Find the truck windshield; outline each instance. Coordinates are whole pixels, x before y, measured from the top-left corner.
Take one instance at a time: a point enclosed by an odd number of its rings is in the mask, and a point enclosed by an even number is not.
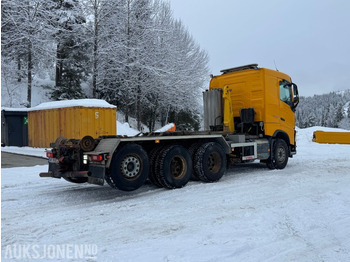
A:
[[[280,97],[281,101],[282,101],[291,106],[292,106],[292,96],[291,87],[291,83],[285,80],[281,81],[280,82]]]

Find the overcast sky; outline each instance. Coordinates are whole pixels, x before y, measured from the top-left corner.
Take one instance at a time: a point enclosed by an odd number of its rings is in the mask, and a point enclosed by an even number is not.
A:
[[[209,67],[212,74],[218,75],[222,69],[253,63],[258,63],[260,67],[275,69],[275,63],[279,71],[289,74],[299,88],[299,93],[304,96],[309,96],[341,90],[350,89],[350,0],[197,0],[170,0],[175,18],[180,18],[195,39],[208,53],[210,57]]]

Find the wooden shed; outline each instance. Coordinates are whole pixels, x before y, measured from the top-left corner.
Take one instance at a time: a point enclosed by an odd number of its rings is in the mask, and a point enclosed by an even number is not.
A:
[[[313,141],[318,143],[337,144],[350,144],[350,132],[331,132],[319,131],[315,131],[313,134]]]
[[[30,109],[28,113],[28,130],[29,146],[45,148],[50,146],[50,143],[55,141],[58,137],[63,136],[69,139],[80,139],[87,135],[91,136],[95,138],[105,135],[116,135],[116,107],[103,100],[93,99],[80,99],[78,100],[69,100],[44,103]]]

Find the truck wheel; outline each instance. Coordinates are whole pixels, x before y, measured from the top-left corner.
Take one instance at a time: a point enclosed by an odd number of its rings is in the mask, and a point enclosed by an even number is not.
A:
[[[93,150],[95,147],[95,141],[93,137],[89,136],[84,136],[79,142],[80,148],[81,148],[83,152],[93,151]]]
[[[269,159],[270,160],[267,160],[266,164],[268,168],[272,170],[276,169],[275,164],[274,162]]]
[[[214,182],[220,180],[224,174],[226,170],[226,155],[224,151],[220,145],[214,142],[210,142],[204,144],[200,147],[195,155],[194,167],[194,171],[201,180],[205,182]]]
[[[277,139],[274,144],[273,149],[273,159],[268,159],[266,164],[269,169],[284,169],[288,162],[289,152],[288,146],[284,139]]]
[[[194,165],[195,161],[195,155],[199,148],[202,144],[203,143],[196,142],[198,143],[194,143],[189,147],[188,151],[191,157],[193,165]],[[194,181],[198,181],[200,180],[198,176],[197,177],[197,173],[193,171],[190,179]]]
[[[159,146],[151,150],[149,160],[150,158],[150,172],[148,177],[152,184],[156,185],[158,187],[162,188],[163,186],[159,180],[156,174],[156,161],[159,154],[163,147]]]
[[[275,146],[274,155],[275,153],[275,165],[277,169],[284,169],[288,162],[289,152],[289,150],[286,142],[282,139],[277,139]]]
[[[173,146],[166,147],[161,151],[157,159],[156,166],[156,172],[158,179],[164,187],[171,189],[184,187],[188,182],[191,176],[192,170],[192,161],[190,155],[186,149],[182,146],[178,145],[171,145]]]
[[[73,183],[81,184],[82,183],[86,183],[88,180],[88,178],[83,177],[81,178],[63,178],[67,181]]]
[[[113,157],[110,169],[110,179],[117,188],[124,191],[130,191],[135,190],[142,186],[145,182],[148,176],[149,170],[149,161],[148,156],[144,149],[140,145],[134,144],[125,144],[121,149],[117,150]]]
[[[110,187],[115,189],[116,187],[113,181],[110,176],[110,174],[106,174],[104,178],[105,178],[105,180]]]

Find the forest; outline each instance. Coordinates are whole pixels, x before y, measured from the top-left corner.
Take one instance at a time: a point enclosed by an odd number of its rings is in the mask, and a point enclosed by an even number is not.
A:
[[[4,106],[17,107],[32,107],[33,87],[39,87],[42,92],[47,92],[50,100],[57,100],[87,98],[99,98],[117,106],[125,115],[125,120],[133,116],[137,121],[137,128],[141,130],[141,123],[145,123],[153,131],[156,122],[164,123],[172,121],[172,118],[192,123],[190,128],[199,129],[199,111],[203,89],[209,78],[208,65],[208,55],[193,38],[181,21],[174,18],[169,2],[156,0],[3,0],[1,13],[2,17],[2,36],[1,40],[2,50],[1,64],[2,78],[2,98],[7,97]],[[18,99],[21,85],[26,87],[26,99]]]
[[[305,128],[313,126],[321,126],[328,127],[341,128],[350,130],[350,90],[343,91],[337,92],[332,92],[328,94],[319,95],[315,95],[311,97],[301,97],[300,102],[297,108],[296,113],[296,125],[301,128]]]

